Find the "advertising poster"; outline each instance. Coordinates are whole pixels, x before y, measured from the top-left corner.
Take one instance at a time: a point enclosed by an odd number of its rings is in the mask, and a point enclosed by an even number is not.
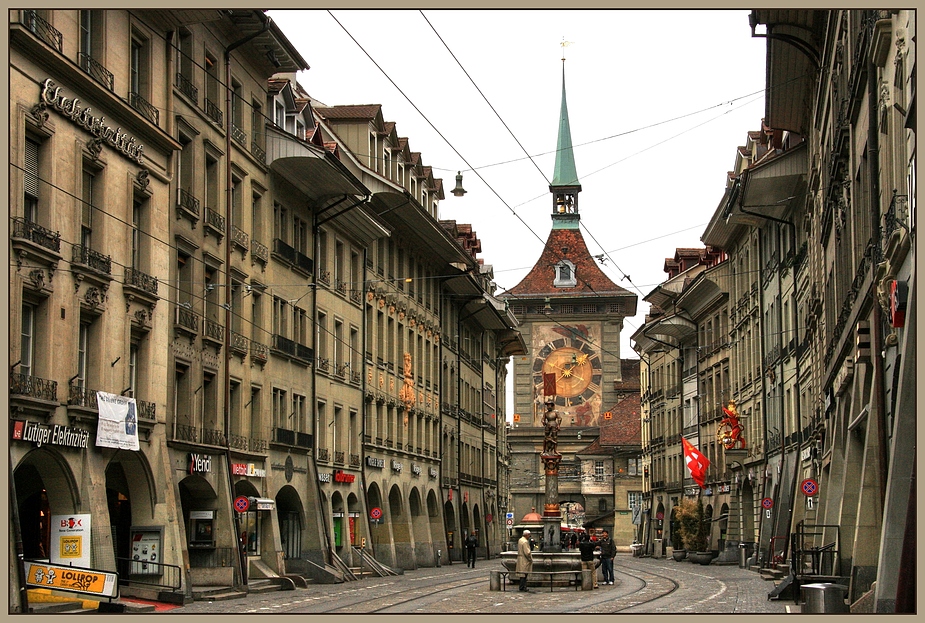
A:
[[[91,514],[75,514],[73,515],[51,515],[50,563],[55,564],[71,565],[82,567],[89,567],[91,562],[90,535],[91,525]]]
[[[137,426],[137,407],[135,399],[98,391],[97,398],[99,417],[96,446],[130,450],[139,450],[139,444]]]

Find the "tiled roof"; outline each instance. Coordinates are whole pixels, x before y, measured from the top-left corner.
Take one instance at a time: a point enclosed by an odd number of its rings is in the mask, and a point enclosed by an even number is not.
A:
[[[612,420],[602,420],[599,441],[602,446],[637,446],[641,445],[640,396],[638,390],[629,394],[616,404],[610,407],[612,415]]]
[[[366,105],[343,105],[331,107],[319,107],[315,109],[319,115],[326,119],[357,120],[368,120],[376,118],[381,109],[381,105],[377,104],[368,104]]]
[[[617,285],[602,272],[594,258],[590,255],[580,230],[574,229],[552,229],[540,257],[534,266],[521,282],[508,291],[509,296],[557,296],[622,295],[633,296],[630,292]],[[562,259],[567,259],[575,264],[576,287],[555,287],[555,265]]]

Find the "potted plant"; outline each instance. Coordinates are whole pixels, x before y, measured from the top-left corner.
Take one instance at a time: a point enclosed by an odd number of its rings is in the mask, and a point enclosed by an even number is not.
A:
[[[709,564],[712,560],[712,554],[709,550],[709,526],[704,520],[704,511],[702,502],[698,497],[697,501],[685,498],[677,508],[677,512],[683,543],[688,552],[687,558],[693,562],[697,562],[701,564]]]
[[[684,547],[680,526],[680,522],[678,520],[678,507],[672,508],[670,525],[671,531],[672,556],[677,561],[683,561],[687,555],[687,551]]]

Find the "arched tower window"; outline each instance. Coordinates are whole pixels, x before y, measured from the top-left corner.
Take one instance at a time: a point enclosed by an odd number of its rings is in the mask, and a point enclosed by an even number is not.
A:
[[[570,260],[560,260],[556,265],[555,269],[556,271],[554,283],[554,287],[573,287],[577,285],[577,282],[575,274],[575,266]]]

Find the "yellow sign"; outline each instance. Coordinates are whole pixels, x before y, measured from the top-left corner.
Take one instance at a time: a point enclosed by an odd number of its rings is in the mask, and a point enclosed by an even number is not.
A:
[[[513,414],[513,421],[515,422],[519,422],[520,420],[520,415],[518,414]]]
[[[603,414],[605,420],[609,420],[612,419],[612,412],[610,411],[608,411]]]
[[[77,559],[81,558],[81,550],[82,538],[79,536],[61,536],[59,539],[60,550],[59,555],[61,559],[70,558]]]
[[[118,578],[117,574],[97,570],[40,563],[25,561],[27,585],[51,589],[83,593],[114,598],[118,596]]]

